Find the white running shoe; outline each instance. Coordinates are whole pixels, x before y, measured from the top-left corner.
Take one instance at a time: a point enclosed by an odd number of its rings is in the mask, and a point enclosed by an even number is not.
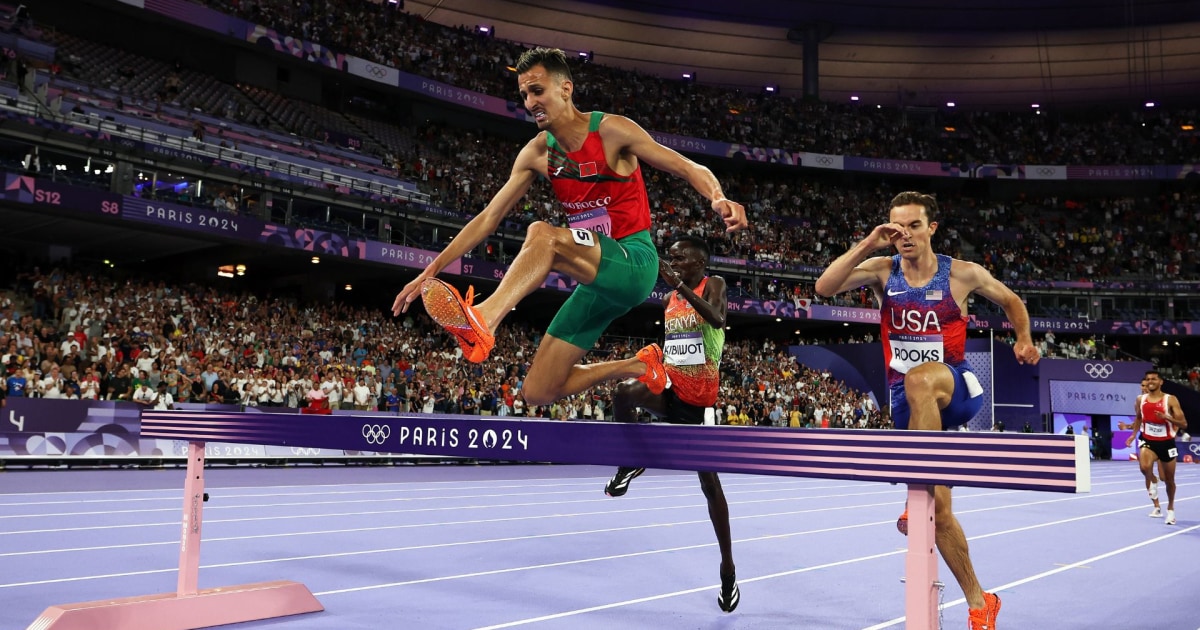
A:
[[[1163,516],[1161,509],[1159,507],[1155,507],[1149,514],[1150,517],[1155,518],[1159,518]]]
[[[1169,509],[1166,514],[1165,523],[1167,525],[1176,525],[1176,519],[1174,510]]]
[[[1153,500],[1158,500],[1158,494],[1157,483],[1153,483],[1148,489],[1149,497]]]

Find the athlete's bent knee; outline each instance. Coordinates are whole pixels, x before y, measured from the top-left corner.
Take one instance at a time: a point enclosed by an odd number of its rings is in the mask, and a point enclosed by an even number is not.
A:
[[[935,368],[929,368],[922,366],[918,366],[907,373],[904,380],[904,386],[906,391],[919,391],[923,393],[932,391],[936,389],[940,380],[940,376]]]
[[[558,233],[558,228],[544,221],[537,221],[529,225],[527,230],[526,237],[522,246],[525,249],[549,249],[557,251],[558,249],[557,245],[560,240]]]
[[[560,398],[557,388],[543,385],[531,384],[526,382],[524,394],[527,405],[542,406],[551,404]]]

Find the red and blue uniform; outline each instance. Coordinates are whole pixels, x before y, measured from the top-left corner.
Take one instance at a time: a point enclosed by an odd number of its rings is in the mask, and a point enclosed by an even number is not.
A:
[[[951,292],[950,284],[951,256],[937,255],[938,268],[932,279],[923,287],[910,287],[901,269],[901,257],[897,255],[892,258],[892,268],[881,296],[881,318],[882,340],[891,399],[893,425],[900,430],[908,427],[909,409],[904,388],[904,380],[907,373],[919,365],[931,362],[943,363],[950,368],[955,380],[955,387],[951,402],[941,413],[943,430],[964,424],[976,415],[982,406],[982,388],[965,357],[967,322]]]

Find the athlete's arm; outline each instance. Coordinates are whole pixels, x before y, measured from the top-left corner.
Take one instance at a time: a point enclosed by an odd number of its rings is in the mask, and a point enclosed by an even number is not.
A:
[[[830,297],[855,288],[866,286],[871,288],[877,292],[882,290],[885,275],[890,267],[891,259],[887,257],[876,257],[867,259],[868,255],[877,249],[873,246],[863,246],[866,241],[862,241],[833,261],[817,280],[815,290],[818,295]]]
[[[525,194],[540,171],[538,167],[539,160],[544,161],[545,147],[545,134],[539,134],[524,146],[516,159],[509,178],[484,209],[469,221],[445,249],[414,279],[403,288],[394,301],[392,311],[395,316],[406,311],[419,294],[421,285],[426,279],[434,277],[452,262],[471,250],[496,230],[502,220]]]
[[[1142,420],[1141,416],[1142,410],[1142,396],[1138,395],[1135,399],[1135,419],[1131,428],[1131,435],[1127,438],[1126,447],[1129,447],[1137,437],[1141,428]]]
[[[1160,414],[1161,418],[1168,421],[1178,429],[1182,430],[1186,430],[1188,425],[1180,405],[1176,396],[1170,396],[1167,414]]]
[[[1020,297],[1005,285],[995,278],[981,265],[955,259],[952,268],[952,277],[966,284],[967,293],[974,292],[1000,306],[1004,311],[1017,336],[1014,346],[1014,353],[1018,362],[1033,365],[1040,360],[1040,352],[1032,343],[1029,317],[1028,312]]]
[[[830,297],[851,289],[867,285],[874,290],[881,291],[892,261],[889,256],[868,258],[875,251],[888,247],[897,240],[907,236],[907,229],[897,223],[887,223],[876,226],[871,233],[831,263],[818,279],[814,290],[821,296]]]
[[[603,140],[616,146],[622,153],[629,154],[658,169],[666,171],[688,182],[696,190],[711,202],[712,209],[722,216],[728,232],[744,229],[748,224],[743,206],[726,198],[719,182],[710,169],[689,159],[677,152],[660,144],[635,122],[623,116],[609,114],[605,116],[600,127],[600,133]]]
[[[722,328],[726,325],[727,307],[727,284],[721,276],[710,276],[704,290],[703,296],[697,294],[684,283],[680,283],[676,289],[679,295],[689,302],[705,321],[717,328]]]

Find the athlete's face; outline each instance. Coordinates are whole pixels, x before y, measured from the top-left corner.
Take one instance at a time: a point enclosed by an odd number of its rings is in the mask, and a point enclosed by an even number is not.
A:
[[[892,242],[902,257],[916,259],[930,250],[930,239],[937,226],[937,222],[929,223],[924,206],[917,204],[908,204],[891,208],[890,215],[891,222],[897,224],[908,232],[908,236],[898,238]]]
[[[1146,388],[1148,393],[1152,393],[1157,391],[1161,388],[1162,380],[1158,374],[1150,374],[1146,376],[1145,381]]]
[[[1147,388],[1147,379],[1143,378],[1140,384],[1141,389],[1141,393],[1143,394],[1147,393],[1148,389]]]
[[[702,253],[696,248],[689,244],[680,242],[672,245],[668,250],[668,257],[667,262],[673,271],[686,281],[694,280],[703,275],[705,267]]]
[[[518,76],[519,93],[527,110],[532,115],[540,130],[549,127],[553,120],[567,110],[573,88],[572,82],[564,80],[548,73],[543,65],[536,65]]]

